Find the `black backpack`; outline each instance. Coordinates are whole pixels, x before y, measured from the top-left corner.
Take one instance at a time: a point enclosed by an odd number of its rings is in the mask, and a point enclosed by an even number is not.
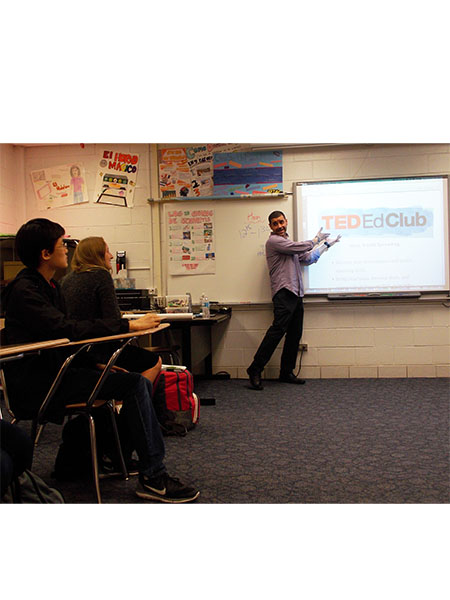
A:
[[[52,476],[61,481],[70,481],[92,477],[92,464],[89,425],[87,419],[82,415],[78,415],[67,421],[63,428],[62,435],[62,440],[56,457],[54,469]],[[99,408],[93,412],[96,434],[97,454],[100,472],[120,472],[120,463],[114,442],[112,427],[109,415],[106,410]],[[122,450],[125,460],[131,457],[133,449],[128,432],[119,414],[116,418]]]

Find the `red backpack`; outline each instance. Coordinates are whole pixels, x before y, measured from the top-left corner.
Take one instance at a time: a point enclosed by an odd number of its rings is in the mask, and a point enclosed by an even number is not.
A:
[[[169,369],[162,369],[154,383],[153,402],[156,413],[164,435],[184,435],[198,423],[200,406],[198,397],[193,391],[193,375],[186,369],[180,369],[175,366]]]

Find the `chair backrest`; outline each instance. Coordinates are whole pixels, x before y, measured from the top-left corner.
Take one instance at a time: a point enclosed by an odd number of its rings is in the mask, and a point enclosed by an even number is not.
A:
[[[37,425],[42,424],[45,420],[45,414],[48,407],[51,401],[59,387],[62,380],[67,370],[74,359],[83,351],[89,348],[91,344],[84,344],[73,352],[70,356],[67,357],[61,366],[50,388],[39,409],[37,416]]]
[[[106,378],[110,373],[112,368],[115,364],[120,355],[124,349],[128,344],[136,339],[134,336],[125,340],[120,347],[113,353],[108,362],[104,368],[99,379],[92,392],[87,402],[87,406],[92,406],[95,401],[98,397],[101,391],[101,389]]]
[[[59,386],[66,372],[74,358],[83,351],[87,350],[91,347],[92,343],[88,343],[83,345],[65,360],[60,369],[51,387],[38,412],[37,419],[37,425],[38,427],[46,422],[46,415],[47,409]],[[132,337],[126,339],[122,344],[112,355],[100,375],[86,403],[86,407],[91,408],[98,397],[101,391],[103,384],[124,348],[132,341],[137,338]]]

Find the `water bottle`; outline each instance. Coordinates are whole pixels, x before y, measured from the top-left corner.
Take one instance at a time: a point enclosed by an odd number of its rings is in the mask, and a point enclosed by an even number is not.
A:
[[[205,293],[203,293],[200,298],[201,306],[202,317],[205,318],[210,318],[210,305],[207,297]]]

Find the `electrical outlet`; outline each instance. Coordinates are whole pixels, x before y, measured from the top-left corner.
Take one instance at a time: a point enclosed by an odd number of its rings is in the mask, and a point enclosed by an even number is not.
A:
[[[151,287],[149,288],[148,289],[148,293],[151,295],[157,295],[157,289],[155,287]]]
[[[300,345],[299,343],[299,351],[303,351],[301,352],[307,351],[308,347],[309,346],[305,343],[301,343]]]

